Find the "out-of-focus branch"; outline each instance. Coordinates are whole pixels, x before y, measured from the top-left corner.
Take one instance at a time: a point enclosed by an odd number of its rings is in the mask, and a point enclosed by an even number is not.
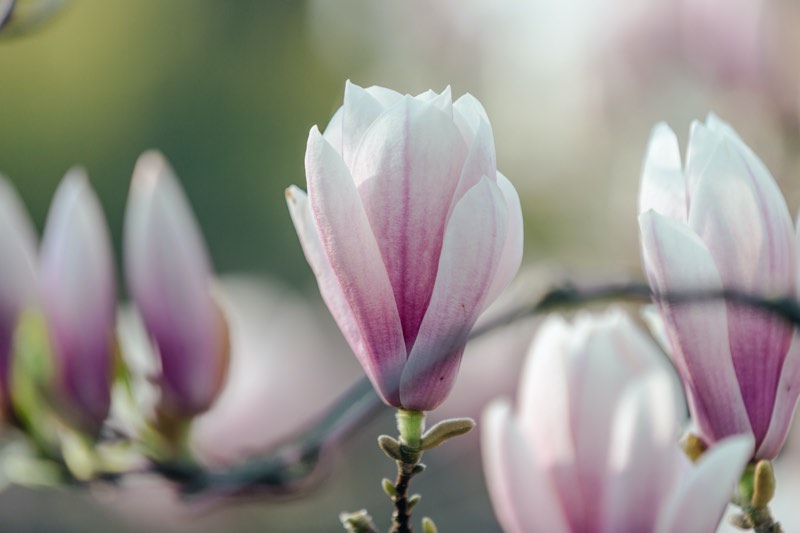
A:
[[[246,493],[252,489],[265,488],[283,492],[300,487],[314,470],[324,449],[344,441],[356,428],[375,416],[384,408],[367,378],[363,378],[341,397],[314,426],[294,440],[261,457],[255,458],[226,469],[207,469],[194,464],[159,464],[154,466],[155,471],[179,484],[187,496],[208,493],[231,495]],[[792,297],[764,297],[733,290],[688,291],[654,295],[647,284],[634,282],[590,287],[583,287],[567,284],[553,288],[531,303],[519,306],[472,330],[471,340],[527,317],[559,310],[567,310],[598,302],[622,301],[644,303],[655,302],[667,305],[675,305],[722,300],[762,309],[781,317],[796,327],[800,325],[800,304]]]

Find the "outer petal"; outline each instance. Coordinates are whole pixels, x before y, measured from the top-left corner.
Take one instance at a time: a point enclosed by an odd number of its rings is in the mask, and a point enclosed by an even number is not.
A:
[[[98,430],[108,412],[110,401],[112,337],[115,319],[115,286],[109,234],[100,204],[90,187],[85,172],[80,169],[72,169],[65,176],[54,197],[48,216],[41,248],[40,287],[61,387],[65,402],[63,413],[84,429],[91,431]]]
[[[484,470],[489,491],[496,515],[504,530],[509,533],[524,533],[534,531],[545,531],[549,533],[568,533],[570,529],[557,493],[549,478],[549,472],[537,460],[537,452],[517,426],[511,415],[510,406],[503,402],[495,402],[488,407],[483,416],[482,447]]]
[[[742,435],[724,439],[703,455],[700,459],[675,486],[668,502],[662,506],[662,511],[655,528],[656,533],[713,532],[718,524],[738,480],[753,452],[753,440],[751,436]]]
[[[19,314],[26,306],[33,305],[37,300],[36,261],[36,238],[32,223],[20,199],[11,184],[0,175],[0,248],[3,252],[0,256],[0,392],[3,406],[8,404],[11,341]]]
[[[793,338],[791,346],[788,352],[782,369],[775,401],[775,405],[768,431],[756,452],[755,459],[774,459],[780,451],[786,439],[796,408],[800,394],[800,338],[796,332]]]
[[[449,116],[427,103],[406,96],[403,101],[379,117],[365,134],[351,169],[377,242],[388,273],[401,322],[407,349],[411,350],[433,291],[449,208],[463,165],[466,147],[458,130]]]
[[[571,424],[575,388],[569,380],[569,362],[566,356],[569,349],[570,340],[574,332],[559,315],[552,315],[541,325],[528,354],[520,382],[518,403],[519,407],[518,424],[536,452],[536,460],[541,469],[547,471],[567,513],[567,518],[573,528],[580,528],[586,514],[580,477],[575,463],[577,459]]]
[[[606,485],[596,493],[605,495],[605,508],[598,522],[603,524],[602,531],[651,531],[658,517],[660,509],[672,488],[677,471],[680,451],[677,445],[678,433],[676,406],[673,384],[668,373],[656,371],[630,382],[621,397],[611,424],[610,453],[607,464]]]
[[[501,173],[497,171],[497,184],[503,194],[505,200],[507,213],[506,234],[502,250],[494,277],[483,304],[484,309],[494,301],[506,288],[518,272],[522,258],[524,241],[523,236],[523,225],[522,212],[519,197],[514,187]]]
[[[380,381],[377,373],[378,369],[375,365],[371,364],[368,347],[364,344],[356,317],[328,260],[315,225],[306,193],[293,185],[286,193],[290,213],[306,258],[317,280],[321,295],[347,341],[379,395],[386,401],[384,394],[379,387]]]
[[[692,195],[696,185],[723,139],[722,135],[709,129],[703,124],[697,121],[693,121],[690,127],[690,133],[686,156],[686,164],[685,168],[686,174],[687,196],[690,206],[693,200]]]
[[[481,106],[476,100],[473,104],[465,95],[456,102],[455,122],[461,131],[469,149],[463,167],[457,188],[452,200],[451,211],[465,193],[484,177],[494,180],[497,175],[494,136],[489,122],[476,107]]]
[[[685,180],[681,164],[680,153],[677,139],[672,129],[664,123],[658,123],[652,131],[642,174],[639,197],[639,214],[651,209],[660,214],[683,222],[687,221],[687,208],[688,204]]]
[[[720,143],[694,188],[689,223],[705,243],[718,268],[724,286],[765,294],[794,294],[796,265],[793,229],[785,202],[771,177],[758,171],[748,155],[736,146],[736,142],[727,138]],[[751,307],[732,303],[727,305],[731,354],[757,443],[762,440],[768,427],[783,361],[791,340],[792,330],[782,319]]]
[[[749,422],[734,370],[728,346],[728,330],[724,303],[711,302],[699,304],[661,304],[661,310],[673,349],[671,354],[685,385],[693,415],[703,436],[713,442],[727,436],[751,431]],[[643,260],[652,288],[660,293],[689,290],[713,290],[722,286],[714,264],[702,242],[684,225],[650,211],[639,216],[642,239]]]
[[[600,523],[603,495],[610,493],[603,487],[607,477],[606,462],[609,451],[614,445],[611,438],[611,432],[617,413],[621,395],[629,383],[638,376],[653,372],[668,373],[668,366],[661,361],[662,357],[656,346],[639,332],[621,310],[615,310],[600,317],[581,315],[577,318],[566,352],[569,376],[570,410],[569,424],[575,447],[575,467],[580,474],[578,490],[582,496],[584,511],[583,523]],[[675,416],[676,408],[674,398],[670,396],[672,403],[670,412]],[[674,427],[677,423],[674,417],[671,422]]]
[[[225,322],[211,294],[212,269],[205,244],[188,202],[171,169],[162,155],[156,152],[146,152],[138,160],[133,174],[125,221],[125,261],[128,284],[146,326],[158,346],[162,366],[161,378],[163,406],[170,413],[181,416],[191,416],[208,409],[221,388],[227,367],[229,349]]]
[[[362,203],[351,177],[339,155],[321,136],[316,128],[311,129],[306,154],[306,165],[311,213],[321,246],[352,314],[342,313],[342,307],[338,305],[330,309],[337,322],[347,334],[347,330],[358,329],[360,342],[354,347],[351,340],[355,336],[350,333],[348,338],[356,355],[385,401],[391,405],[400,406],[400,377],[407,354],[403,338],[400,320],[388,276],[380,256],[380,252]],[[306,246],[315,246],[312,239],[307,239]],[[326,296],[326,302],[331,300],[332,296]]]
[[[486,178],[468,192],[456,208],[448,224],[432,296],[402,376],[401,387],[401,404],[409,409],[431,410],[444,400],[452,385],[468,335],[480,311],[496,270],[497,262],[503,247],[506,230],[505,202],[499,188]]]

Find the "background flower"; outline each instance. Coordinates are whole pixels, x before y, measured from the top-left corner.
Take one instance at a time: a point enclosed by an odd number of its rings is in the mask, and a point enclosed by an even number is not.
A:
[[[597,317],[581,315],[571,327],[558,317],[549,318],[541,327],[529,353],[520,388],[516,411],[503,399],[491,405],[484,415],[482,433],[485,473],[497,516],[506,531],[657,531],[708,531],[715,527],[752,450],[752,440],[747,436],[729,439],[707,452],[696,465],[692,465],[677,444],[681,407],[674,378],[654,344],[641,334],[619,310]]]
[[[796,295],[797,251],[793,227],[784,199],[766,167],[729,126],[711,114],[705,124],[693,123],[685,165],[681,165],[676,135],[664,124],[655,127],[642,174],[639,212],[644,268],[653,290],[663,294],[671,291],[732,289],[754,294],[792,296]],[[777,316],[739,303],[719,301],[694,305],[660,304],[673,359],[685,384],[691,411],[701,436],[708,444],[734,434],[749,433],[755,436],[757,458],[775,458],[783,442],[798,398],[798,358],[800,354],[792,327]]]

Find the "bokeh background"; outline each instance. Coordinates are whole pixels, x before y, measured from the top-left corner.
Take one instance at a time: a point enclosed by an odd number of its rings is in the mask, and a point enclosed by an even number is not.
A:
[[[133,2],[70,0],[42,25],[20,34],[0,36],[0,170],[17,187],[40,230],[57,183],[71,165],[85,166],[100,197],[119,253],[125,201],[134,161],[145,149],[159,148],[174,166],[196,211],[218,272],[256,274],[315,307],[319,298],[287,213],[283,191],[290,184],[304,185],[303,157],[308,130],[316,123],[323,127],[340,104],[346,79],[363,86],[377,84],[413,94],[450,85],[455,96],[472,92],[484,105],[493,124],[499,167],[519,189],[525,217],[526,266],[537,271],[543,285],[552,271],[576,280],[641,279],[637,245],[636,200],[639,172],[650,129],[658,121],[668,121],[684,146],[691,121],[713,111],[732,124],[771,169],[794,213],[800,205],[800,4],[792,0],[410,0],[327,0],[289,1],[137,0]],[[368,507],[382,526],[389,508],[378,488],[380,478],[393,473],[373,442],[378,432],[393,432],[389,410],[353,437],[332,458],[324,485],[303,498],[260,498],[244,504],[205,507],[148,525],[158,530],[337,531],[337,511]],[[106,488],[80,492],[13,488],[0,494],[0,530],[139,531],[149,506],[125,514],[126,501]],[[429,454],[430,473],[419,478],[420,514],[433,514],[443,531],[496,531],[480,473],[476,438],[467,445]],[[508,334],[480,360],[507,356],[506,374],[487,384],[479,372],[464,387],[463,397],[484,397],[487,389],[509,392],[530,326]],[[290,403],[292,391],[258,400]],[[440,468],[441,481],[423,481]],[[334,332],[335,351],[347,352]],[[304,383],[298,382],[293,393],[306,394]],[[281,359],[271,369],[280,375]]]

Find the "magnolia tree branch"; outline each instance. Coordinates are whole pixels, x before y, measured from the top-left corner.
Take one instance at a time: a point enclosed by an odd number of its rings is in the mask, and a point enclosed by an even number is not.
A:
[[[261,488],[284,492],[302,489],[314,471],[324,450],[345,440],[355,429],[387,408],[381,402],[368,379],[364,378],[337,400],[318,422],[297,438],[264,455],[225,469],[206,469],[194,463],[165,463],[153,465],[156,472],[178,483],[186,496],[205,494],[233,496]],[[474,329],[469,339],[479,337],[524,318],[558,310],[566,310],[597,302],[618,301],[675,305],[721,300],[758,308],[781,317],[796,327],[800,325],[800,304],[792,297],[764,297],[733,290],[688,291],[657,294],[652,292],[647,284],[635,282],[589,287],[580,287],[568,284],[553,288],[532,303],[517,307]]]

